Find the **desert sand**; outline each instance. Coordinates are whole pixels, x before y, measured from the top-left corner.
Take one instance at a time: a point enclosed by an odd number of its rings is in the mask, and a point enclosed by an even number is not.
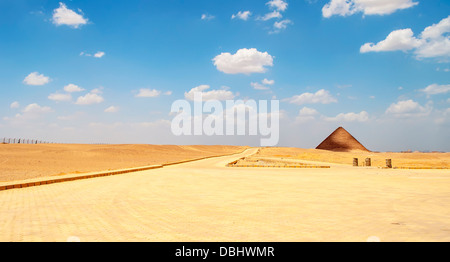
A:
[[[250,157],[259,150],[252,148],[242,153],[169,166],[153,170],[32,187],[0,191],[0,241],[62,241],[70,240],[89,241],[232,241],[373,241],[450,241],[450,174],[448,170],[420,170],[364,168],[332,163],[330,169],[254,168],[228,167],[225,165],[242,157]],[[260,150],[264,154],[268,153],[290,155],[306,152],[299,149],[275,149]]]
[[[287,148],[273,147],[275,148],[261,148],[259,156],[264,157],[273,157],[296,160],[309,160],[330,163],[335,163],[339,164],[352,165],[353,158],[358,158],[361,166],[366,158],[371,158],[373,168],[374,167],[386,167],[386,159],[392,159],[393,168],[421,167],[419,168],[450,168],[450,153],[424,153],[416,152],[406,153],[384,152],[372,152],[359,150],[355,150],[346,152],[338,152],[325,150],[315,149]]]
[[[60,144],[37,144],[33,145],[23,144],[0,144],[0,182],[4,182],[51,176],[64,175],[70,173],[82,173],[98,171],[121,169],[166,163],[209,156],[214,156],[241,152],[247,147],[231,146],[205,146],[201,145],[187,146],[165,145],[106,145]]]

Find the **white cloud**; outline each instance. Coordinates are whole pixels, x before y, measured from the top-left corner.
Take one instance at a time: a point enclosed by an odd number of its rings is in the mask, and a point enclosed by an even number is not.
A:
[[[111,106],[107,108],[103,111],[109,113],[114,113],[119,111],[119,108],[114,106]]]
[[[438,24],[434,24],[425,28],[423,32],[421,34],[421,38],[426,39],[433,39],[442,37],[444,33],[446,33],[450,32],[450,16],[446,18],[441,20]]]
[[[137,93],[136,97],[158,97],[161,93],[161,91],[154,89],[149,89],[144,88],[140,89],[138,95]]]
[[[267,6],[268,4],[270,8],[275,9],[279,11],[285,11],[287,9],[288,5],[285,1],[281,0],[272,0],[266,3]]]
[[[257,20],[261,20],[265,21],[276,18],[282,18],[282,14],[278,11],[273,11],[269,13],[268,13],[261,17],[261,16],[257,18]]]
[[[13,109],[19,108],[20,106],[19,102],[15,101],[16,102],[11,103],[10,108]]]
[[[332,96],[327,90],[322,89],[314,93],[310,93],[308,92],[298,95],[292,97],[284,100],[284,101],[288,101],[290,103],[299,105],[306,104],[313,104],[317,103],[326,104],[333,103],[337,102],[337,99]]]
[[[415,52],[418,58],[443,57],[450,57],[450,35],[447,33],[450,33],[450,16],[441,20],[438,24],[434,24],[425,28],[422,32],[420,36],[422,41],[422,44]]]
[[[169,95],[168,96],[172,95],[172,91],[167,91],[163,94],[165,95]]]
[[[46,106],[41,106],[35,103],[26,106],[21,112],[22,113],[17,113],[14,117],[10,118],[11,117],[5,117],[4,120],[13,121],[10,123],[18,124],[25,120],[31,120],[36,119],[47,113],[53,112],[53,111],[50,107]]]
[[[341,113],[339,114],[335,117],[324,117],[324,120],[327,121],[349,122],[366,122],[369,118],[369,114],[365,111],[363,111],[359,113],[349,112],[351,113]]]
[[[371,43],[367,43],[363,45],[360,49],[361,53],[371,52],[390,51],[399,51],[397,50],[405,51],[413,49],[418,47],[421,45],[421,41],[413,36],[413,33],[411,29],[402,29],[400,30],[396,30],[390,33],[385,40],[381,41],[377,44]]]
[[[278,22],[276,22],[274,23],[274,27],[277,29],[284,29],[288,26],[287,25],[292,23],[293,22],[288,19],[286,19]]]
[[[201,19],[204,20],[211,20],[215,18],[215,16],[207,14],[202,14]]]
[[[329,3],[325,4],[325,5],[322,9],[322,16],[328,18],[334,15],[346,16],[354,14],[356,11],[354,2],[345,0],[331,0]]]
[[[250,86],[251,85],[255,90],[266,90],[270,89],[270,88],[260,83],[256,82],[251,82]]]
[[[49,107],[45,106],[41,106],[35,103],[31,104],[30,104],[24,108],[22,112],[24,113],[33,114],[39,114],[52,112],[52,109]]]
[[[59,102],[64,101],[70,101],[72,98],[73,97],[69,94],[53,93],[48,96],[48,99]]]
[[[99,51],[98,52],[94,54],[95,59],[96,58],[100,58],[104,56],[105,54],[105,52]]]
[[[443,19],[437,24],[425,28],[419,37],[414,37],[412,30],[408,28],[406,29],[396,30],[390,33],[385,40],[383,40],[376,44],[371,43],[367,43],[360,47],[360,52],[363,53],[370,52],[393,51],[399,51],[397,50],[405,51],[412,50],[418,59],[423,58],[442,58],[446,59],[450,58],[450,35],[447,34],[450,32],[450,16]]]
[[[263,73],[267,71],[266,66],[273,66],[273,57],[266,52],[260,52],[254,48],[248,49],[244,48],[239,50],[234,54],[226,53],[222,53],[216,56],[213,60],[215,65],[218,70],[227,74],[237,74],[241,73],[244,74],[259,73]]]
[[[98,94],[102,94],[103,93],[102,89],[103,91],[103,87],[101,86],[98,88],[96,88],[90,91],[92,92],[89,93]]]
[[[65,86],[64,87],[64,91],[69,92],[67,93],[80,92],[86,90],[74,84],[69,84]]]
[[[316,109],[305,107],[303,107],[299,112],[299,116],[311,116],[319,114],[319,113]]]
[[[410,99],[411,100],[405,100],[394,103],[389,106],[385,113],[388,114],[392,115],[396,117],[411,117],[426,116],[430,113],[432,109],[429,103],[425,107],[420,105],[420,104]]]
[[[250,17],[252,13],[249,11],[240,11],[236,14],[233,14],[231,18],[233,19],[237,18],[245,21]]]
[[[193,101],[194,99],[194,93],[198,92],[201,93],[203,102],[204,101],[213,100],[217,100],[221,101],[225,100],[229,100],[233,99],[236,95],[232,92],[228,90],[224,89],[217,90],[213,90],[205,92],[205,90],[209,89],[211,87],[208,85],[201,85],[191,89],[188,93],[186,91],[184,95],[186,99]]]
[[[293,24],[293,22],[291,20],[287,19],[284,20],[275,22],[274,25],[274,30],[269,33],[278,33],[282,30],[286,29],[288,24]]]
[[[332,0],[323,6],[322,11],[322,16],[328,18],[334,15],[347,16],[352,15],[358,12],[362,12],[366,15],[385,15],[393,13],[398,10],[405,9],[412,7],[419,3],[412,0],[350,0]]]
[[[60,2],[60,4],[59,8],[55,9],[53,12],[53,23],[59,26],[60,25],[66,25],[70,26],[74,28],[78,28],[80,25],[84,25],[89,21],[81,15],[72,10],[67,8],[65,4]]]
[[[429,95],[444,94],[450,92],[450,84],[446,85],[443,85],[434,84],[427,86],[425,89],[419,90],[425,93],[429,96]]]
[[[94,89],[94,90],[84,96],[79,96],[75,104],[79,105],[83,105],[98,104],[103,102],[104,100],[104,98],[94,91],[97,89]]]
[[[256,82],[252,82],[251,85],[255,90],[266,90],[271,89],[266,85],[272,85],[276,82],[273,80],[269,80],[265,78],[265,79],[262,80],[261,83]]]
[[[272,85],[276,82],[273,80],[269,80],[265,78],[265,79],[262,80],[262,84],[267,85]]]
[[[82,52],[81,51],[80,56],[85,56],[89,57],[100,58],[104,56],[105,54],[105,52],[101,51],[97,51],[96,53],[92,55],[93,54]]]
[[[304,108],[300,109],[298,114],[295,120],[297,121],[295,122],[303,123],[314,120],[317,114],[318,116],[319,114],[319,112],[315,109],[306,107],[302,107]]]
[[[28,85],[33,85],[37,86],[44,85],[50,82],[50,78],[41,74],[40,74],[37,72],[31,72],[23,81],[24,83]]]

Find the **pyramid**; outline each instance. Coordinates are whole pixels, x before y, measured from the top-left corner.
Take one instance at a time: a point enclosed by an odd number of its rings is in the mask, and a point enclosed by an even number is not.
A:
[[[347,131],[343,127],[339,127],[331,134],[320,144],[315,148],[318,149],[334,151],[350,151],[354,150],[369,151],[356,139]]]

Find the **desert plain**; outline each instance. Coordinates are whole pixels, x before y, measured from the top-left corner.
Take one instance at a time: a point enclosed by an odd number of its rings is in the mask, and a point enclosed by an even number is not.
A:
[[[262,148],[220,146],[91,145],[62,145],[54,144],[34,145],[0,144],[0,183],[12,183],[30,178],[61,177],[65,175],[167,163],[210,156],[206,159],[167,166],[161,168],[110,176],[0,191],[0,241],[96,241],[143,241],[147,242],[174,241],[295,241],[358,241],[450,241],[450,153],[379,153],[358,151],[338,152],[324,150],[276,147]],[[326,168],[227,167],[227,164],[242,158],[258,159],[268,163],[289,162],[330,167]],[[355,158],[373,158],[371,167],[354,167],[351,160]],[[392,158],[394,169],[383,168],[385,158]],[[420,169],[406,169],[411,166]]]

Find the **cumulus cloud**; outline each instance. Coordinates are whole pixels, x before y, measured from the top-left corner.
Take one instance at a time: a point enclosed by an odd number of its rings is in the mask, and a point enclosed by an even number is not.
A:
[[[248,48],[244,48],[238,50],[235,54],[227,53],[222,53],[216,56],[213,60],[214,64],[218,70],[227,74],[240,74],[263,73],[267,70],[266,66],[273,66],[273,57],[266,52],[261,52],[254,48],[246,49]]]
[[[33,120],[39,118],[43,115],[54,111],[50,107],[46,106],[41,106],[37,103],[33,103],[28,105],[19,113],[18,113],[13,117],[4,117],[3,119],[6,121],[11,121],[11,123],[18,124],[23,123],[23,121]]]
[[[412,7],[419,3],[412,0],[376,0],[378,1],[370,0],[332,0],[323,6],[322,11],[322,16],[328,18],[334,15],[345,16],[349,16],[362,11],[365,15],[385,15],[393,13],[398,10],[405,9]]]
[[[65,86],[64,87],[64,91],[69,92],[67,93],[80,92],[86,90],[74,84],[69,84]]]
[[[191,89],[189,92],[185,92],[184,97],[189,100],[194,101],[194,95],[196,92],[201,94],[202,96],[202,100],[204,101],[213,100],[217,100],[221,101],[225,100],[229,100],[233,99],[236,95],[232,92],[228,90],[225,89],[205,91],[206,90],[210,88],[210,86],[208,85],[201,85]]]
[[[424,89],[420,90],[428,95],[445,94],[450,92],[450,84],[446,85],[443,85],[433,84],[428,86]]]
[[[20,107],[20,106],[19,102],[16,101],[12,103],[11,102],[10,107],[11,109],[15,109]]]
[[[99,91],[98,89],[94,89],[89,93],[84,96],[80,96],[75,103],[75,104],[80,105],[85,105],[98,104],[103,102],[104,100],[104,98],[97,92]]]
[[[418,47],[421,45],[421,41],[413,36],[414,32],[410,29],[403,29],[399,30],[396,30],[392,32],[387,36],[385,40],[383,40],[376,44],[372,43],[367,43],[363,45],[360,49],[361,53],[371,52],[390,51],[399,51],[397,50],[405,51],[413,49]]]
[[[154,89],[149,89],[144,88],[140,89],[138,95],[137,93],[136,97],[158,97],[161,93],[161,91]]]
[[[305,122],[311,121],[315,119],[316,115],[319,115],[319,113],[316,109],[305,107],[303,107],[303,108],[299,110],[298,116],[296,118],[296,122],[304,123]]]
[[[50,78],[41,74],[40,74],[37,72],[33,72],[24,78],[23,82],[28,85],[33,85],[37,86],[44,85],[50,82]]]
[[[387,109],[385,113],[397,117],[411,117],[426,116],[430,113],[432,109],[430,104],[427,104],[425,107],[420,105],[420,104],[410,99],[411,100],[403,100],[396,103],[391,104]]]
[[[272,85],[276,82],[273,80],[269,80],[265,78],[265,79],[262,80],[262,84],[267,85]]]
[[[233,14],[231,18],[234,19],[236,18],[239,19],[246,21],[250,17],[252,13],[249,11],[240,11],[236,14]]]
[[[53,11],[53,23],[59,26],[60,25],[66,25],[74,28],[78,28],[81,25],[87,24],[88,20],[85,18],[80,14],[72,10],[67,8],[66,4],[59,2],[60,6]]]
[[[95,59],[96,58],[100,58],[104,56],[105,54],[105,52],[99,51],[98,52],[94,54]]]
[[[52,110],[50,107],[46,106],[41,106],[35,103],[31,104],[30,104],[25,107],[22,112],[24,113],[35,114],[39,114],[52,112]]]
[[[393,51],[407,51],[412,50],[418,59],[425,58],[435,58],[446,59],[450,58],[450,35],[448,34],[450,31],[450,16],[441,20],[438,24],[434,24],[424,29],[418,37],[415,37],[412,30],[408,28],[406,29],[396,30],[390,33],[385,40],[383,40],[376,44],[372,43],[367,43],[360,47],[360,52],[363,53],[370,52]]]
[[[59,102],[66,101],[70,101],[72,98],[73,97],[69,94],[53,93],[48,96],[48,99]]]
[[[314,104],[319,103],[324,104],[328,104],[337,102],[337,99],[332,96],[327,90],[322,89],[314,93],[310,93],[308,92],[298,95],[292,97],[284,100],[290,103],[299,105],[306,104]]]
[[[360,113],[356,113],[352,112],[348,113],[341,113],[334,117],[324,117],[325,122],[326,121],[341,122],[366,122],[369,118],[369,114],[365,111],[361,111]]]
[[[104,110],[104,112],[109,113],[113,113],[118,112],[119,108],[114,106],[111,106],[107,108]]]
[[[285,11],[287,9],[288,5],[285,1],[281,0],[272,0],[266,3],[270,8],[280,11]]]

